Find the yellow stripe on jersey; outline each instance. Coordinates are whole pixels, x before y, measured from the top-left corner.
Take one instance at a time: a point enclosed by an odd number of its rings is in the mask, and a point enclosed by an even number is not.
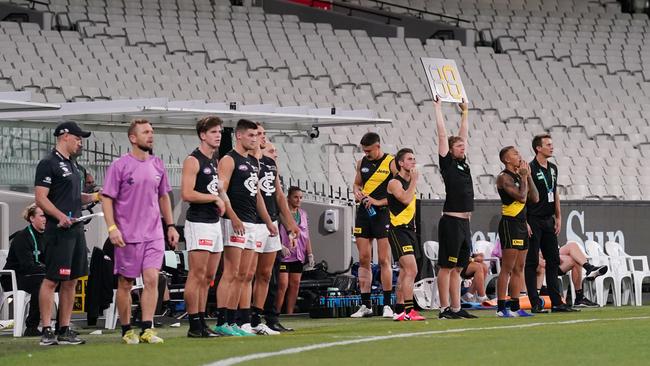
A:
[[[416,208],[416,194],[414,194],[412,200],[406,208],[396,215],[390,212],[390,218],[391,224],[395,227],[402,225],[406,225],[412,222],[414,219]]]
[[[524,203],[517,201],[513,201],[511,204],[507,205],[502,205],[502,213],[504,216],[515,217],[525,208],[525,203]]]
[[[387,155],[377,169],[372,175],[364,184],[362,191],[365,195],[369,195],[373,192],[387,179],[391,176],[390,163],[395,158],[391,155]]]

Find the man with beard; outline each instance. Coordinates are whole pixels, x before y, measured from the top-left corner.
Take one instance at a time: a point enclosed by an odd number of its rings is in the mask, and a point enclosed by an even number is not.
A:
[[[171,203],[169,195],[171,189],[163,161],[150,153],[153,146],[153,127],[148,120],[134,120],[128,130],[128,137],[132,147],[131,152],[114,161],[107,170],[103,189],[103,209],[111,243],[115,245],[114,272],[119,276],[116,300],[122,331],[123,342],[127,344],[150,343],[164,343],[163,339],[157,336],[153,328],[153,318],[157,302],[159,271],[163,261],[165,248],[164,233],[166,233],[171,246],[176,247],[179,237],[173,222]],[[130,321],[131,309],[131,290],[134,279],[142,275],[144,286],[141,298],[142,319],[141,324],[142,329],[139,337],[131,327]],[[161,212],[166,230],[162,229]]]

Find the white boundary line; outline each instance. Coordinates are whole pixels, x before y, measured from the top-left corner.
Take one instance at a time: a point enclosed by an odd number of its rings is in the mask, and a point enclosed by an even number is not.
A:
[[[462,328],[430,331],[411,333],[405,333],[383,336],[375,336],[358,339],[316,344],[305,346],[290,348],[278,351],[258,353],[242,356],[232,357],[204,365],[206,366],[229,366],[248,361],[267,358],[277,356],[296,354],[314,350],[340,346],[399,338],[406,338],[426,335],[458,333],[481,330],[496,330],[526,328],[551,325],[575,324],[602,321],[614,321],[635,320],[650,319],[650,315],[640,317],[618,318],[602,318],[582,319],[552,322],[541,322],[524,324],[500,326],[469,328]]]

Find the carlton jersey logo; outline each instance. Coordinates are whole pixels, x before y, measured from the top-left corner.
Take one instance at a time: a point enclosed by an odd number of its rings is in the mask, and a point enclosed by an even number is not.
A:
[[[238,170],[243,171],[248,171],[249,168],[248,167],[246,164],[242,164],[238,166]]]
[[[244,182],[244,185],[246,189],[250,192],[250,196],[255,196],[257,193],[258,181],[258,177],[256,173],[252,173]]]
[[[218,176],[214,174],[210,183],[209,182],[206,188],[209,193],[214,195],[218,195],[219,193],[219,187]]]
[[[275,174],[272,172],[265,172],[263,177],[259,180],[260,185],[259,183],[260,188],[266,197],[267,196],[271,196],[276,192],[275,181]]]
[[[213,172],[211,168],[207,167],[206,166],[203,170],[203,173],[207,175],[213,174]]]

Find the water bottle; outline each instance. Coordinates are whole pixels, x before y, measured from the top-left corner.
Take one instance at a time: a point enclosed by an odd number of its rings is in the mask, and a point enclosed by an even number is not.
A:
[[[376,215],[376,212],[373,206],[371,204],[370,206],[366,208],[369,217],[372,217]],[[365,197],[362,201],[362,203],[365,207],[367,200],[368,202],[368,197]]]

